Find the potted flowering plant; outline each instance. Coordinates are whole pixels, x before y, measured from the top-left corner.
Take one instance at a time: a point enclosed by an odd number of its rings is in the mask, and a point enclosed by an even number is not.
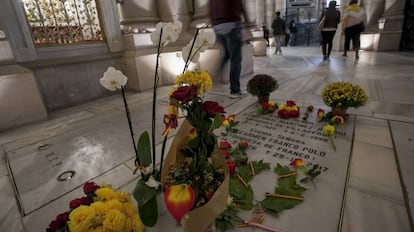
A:
[[[322,92],[322,96],[324,103],[332,108],[332,115],[339,115],[343,117],[347,116],[346,115],[346,110],[350,107],[359,107],[365,104],[369,100],[364,90],[358,85],[347,82],[333,82],[323,88]],[[339,109],[342,112],[338,112]]]
[[[269,75],[263,74],[257,74],[250,79],[247,84],[247,90],[249,93],[253,95],[258,96],[260,105],[263,102],[268,102],[269,96],[271,92],[275,91],[278,87],[278,83],[276,79]]]

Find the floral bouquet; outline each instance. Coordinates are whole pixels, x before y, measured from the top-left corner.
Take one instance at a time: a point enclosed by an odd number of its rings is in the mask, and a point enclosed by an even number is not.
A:
[[[213,131],[221,126],[224,115],[224,108],[216,102],[206,101],[202,97],[206,91],[212,87],[211,79],[208,73],[204,71],[188,71],[178,76],[176,82],[179,85],[170,92],[170,107],[176,107],[178,110],[169,110],[169,114],[165,115],[166,130],[177,126],[176,120],[177,116],[170,113],[181,109],[186,119],[180,128],[175,137],[166,158],[161,177],[164,189],[164,197],[167,208],[177,222],[183,226],[184,230],[193,231],[197,230],[202,231],[210,225],[214,220],[226,207],[228,191],[228,171],[225,161],[218,151],[217,139]]]
[[[101,231],[124,232],[144,232],[144,226],[141,221],[136,208],[130,197],[127,193],[115,191],[109,186],[99,186],[92,182],[88,182],[84,184],[83,189],[86,196],[72,200],[69,204],[70,210],[58,215],[55,220],[52,221],[46,231],[49,232],[68,232]]]
[[[325,104],[333,108],[343,109],[345,110],[350,107],[358,107],[363,105],[367,102],[368,98],[364,90],[360,86],[352,84],[348,82],[333,82],[323,88],[322,93],[322,97]]]
[[[299,108],[294,101],[289,100],[286,102],[286,106],[285,104],[280,104],[278,108],[278,114],[280,118],[284,118],[285,119],[293,117],[299,117],[300,113],[300,109]]]

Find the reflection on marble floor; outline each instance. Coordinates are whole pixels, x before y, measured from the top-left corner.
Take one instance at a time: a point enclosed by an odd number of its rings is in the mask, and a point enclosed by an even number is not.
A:
[[[367,92],[370,99],[367,105],[349,111],[356,116],[349,177],[343,210],[342,227],[337,230],[347,231],[413,231],[414,197],[414,173],[410,167],[414,162],[414,148],[413,144],[414,128],[414,57],[400,53],[361,52],[359,61],[355,61],[352,57],[345,58],[334,52],[329,61],[323,61],[320,48],[286,47],[282,56],[274,55],[272,50],[268,50],[268,56],[254,58],[254,72],[272,75],[278,79],[280,85],[278,90],[271,95],[271,99],[279,103],[291,99],[302,105],[323,106],[320,92],[325,84],[335,81],[349,81],[361,85]],[[87,174],[78,175],[79,181],[91,179],[97,182],[113,183],[115,188],[131,192],[136,182],[132,174],[133,156],[129,155],[130,146],[126,132],[127,126],[121,98],[117,95],[61,111],[53,113],[47,121],[0,133],[0,142],[2,157],[0,164],[0,184],[1,190],[0,231],[18,232],[23,231],[43,232],[54,215],[67,210],[69,201],[81,194],[80,185],[57,186],[53,184],[48,187],[48,193],[35,188],[34,182],[48,182],[57,171],[43,164],[48,159],[32,155],[44,153],[33,153],[40,145],[51,144],[54,152],[62,159],[74,153],[70,142],[86,139],[90,142],[100,138],[110,143],[114,136],[120,136],[126,138],[122,143],[114,146],[119,152],[117,156],[103,156],[93,164],[93,170],[78,165],[81,170],[90,170]],[[128,94],[134,127],[139,135],[141,131],[150,129],[150,110],[151,92]],[[257,100],[251,95],[241,99],[227,99],[228,85],[215,84],[210,96],[212,100],[221,101],[227,113],[238,113]],[[158,121],[159,134],[163,127],[161,119],[165,109],[165,100],[169,87],[162,87],[159,92]],[[16,187],[12,186],[11,174],[17,181]],[[249,76],[242,79],[242,86],[246,86]],[[11,171],[6,162],[6,156],[11,165]],[[22,203],[22,211],[19,208],[18,200]],[[20,194],[19,198],[15,193],[16,189]],[[96,165],[103,161],[105,165]]]

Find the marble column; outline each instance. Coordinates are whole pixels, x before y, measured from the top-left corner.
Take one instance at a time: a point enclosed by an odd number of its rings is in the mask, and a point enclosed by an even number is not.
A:
[[[131,32],[136,33],[144,28],[149,27],[153,27],[156,23],[160,21],[157,8],[157,1],[151,0],[127,0],[118,2],[118,11],[120,18],[121,29],[125,33],[129,33]]]
[[[265,0],[266,14],[266,23],[269,29],[273,21],[275,13],[275,1],[273,0]]]
[[[286,0],[275,0],[275,12],[278,11],[280,11],[282,17],[284,18],[285,13],[286,9]]]
[[[261,24],[265,22],[265,0],[256,0],[256,24],[259,26],[263,25]]]
[[[385,0],[364,0],[363,5],[364,10],[365,8],[366,18],[365,16],[366,21],[366,25],[367,29],[372,27],[376,28],[378,24],[378,18],[379,18],[383,15],[384,11],[385,4]]]

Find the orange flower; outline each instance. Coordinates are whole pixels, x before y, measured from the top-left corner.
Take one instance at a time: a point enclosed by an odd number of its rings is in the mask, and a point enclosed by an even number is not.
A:
[[[324,110],[320,109],[318,109],[317,114],[318,117],[321,118],[325,116],[325,114]]]
[[[344,118],[340,116],[336,116],[332,117],[331,121],[337,124],[343,124],[344,122]]]
[[[180,223],[182,217],[190,211],[193,207],[195,200],[195,194],[193,189],[191,186],[184,184],[174,185],[167,187],[164,193],[164,200],[167,208],[171,215],[173,216],[177,223]]]
[[[228,119],[229,122],[233,122],[235,118],[235,115],[233,114],[231,115],[229,115],[227,119]]]
[[[288,165],[291,166],[295,168],[303,167],[304,165],[304,161],[302,159],[298,158],[296,159],[295,159]]]

